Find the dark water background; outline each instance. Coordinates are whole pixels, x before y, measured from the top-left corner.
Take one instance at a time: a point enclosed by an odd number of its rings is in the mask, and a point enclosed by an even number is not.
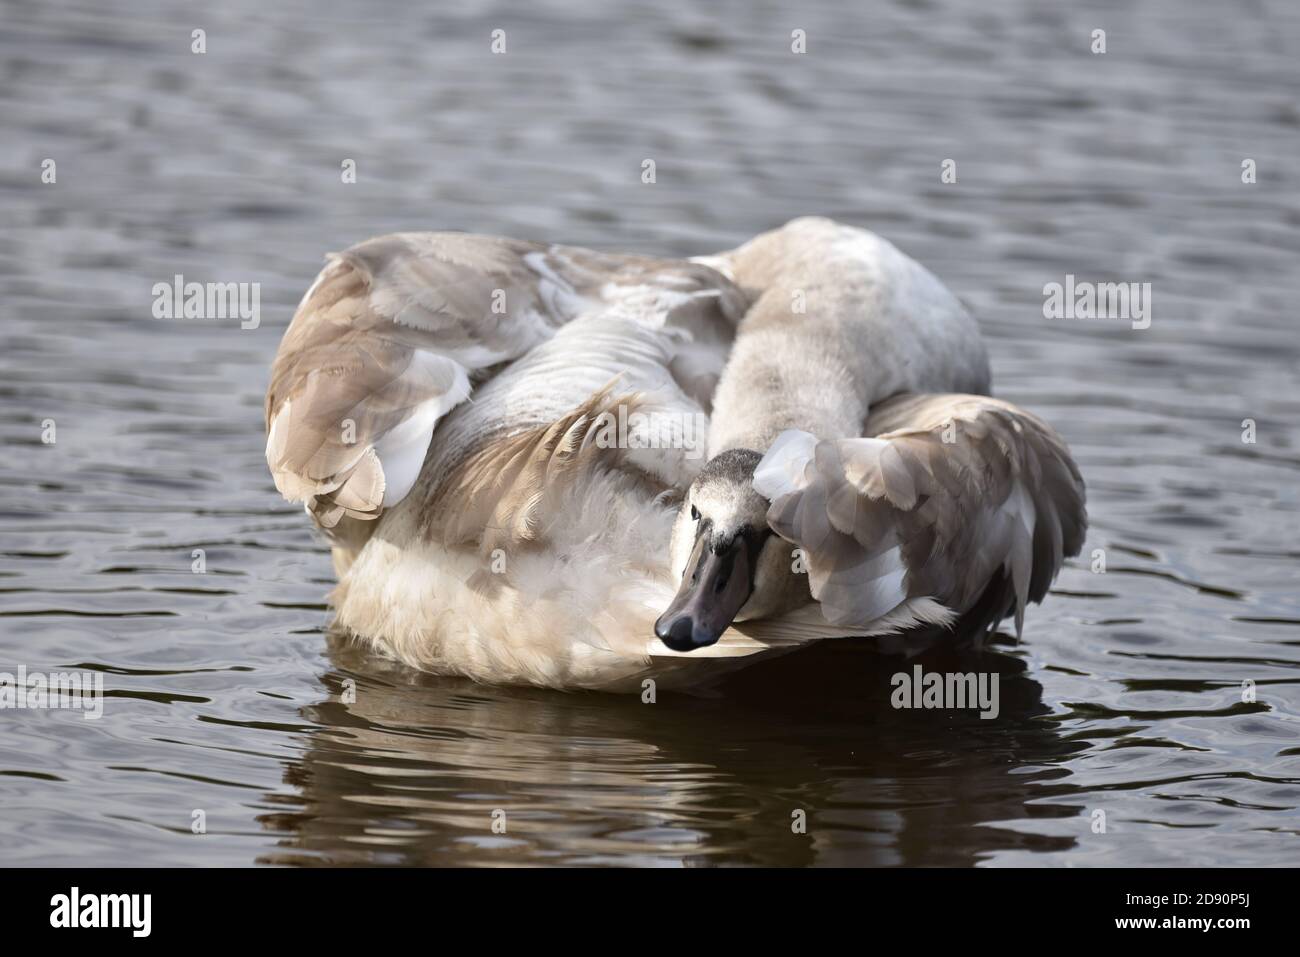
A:
[[[0,712],[0,862],[11,864],[433,863],[1259,865],[1300,862],[1300,392],[1300,174],[1300,7],[1290,0],[823,4],[639,2],[433,5],[333,0],[197,3],[2,0],[0,7],[0,670],[97,669],[110,694],[99,722],[57,710]],[[713,697],[638,699],[499,689],[416,675],[327,642],[329,559],[298,509],[279,500],[263,464],[262,394],[279,335],[326,252],[388,230],[454,228],[669,255],[710,252],[807,212],[877,229],[937,272],[982,319],[1000,394],[1048,417],[1071,443],[1089,485],[1091,535],[1017,645],[1007,639],[973,665],[1002,673],[1000,719],[888,708],[890,662],[852,645],[827,646],[740,679]],[[179,272],[189,280],[261,283],[262,326],[153,320],[151,286]],[[1065,278],[1152,282],[1155,321],[1143,332],[1116,320],[1044,320],[1041,287]],[[808,54],[789,53],[794,28],[808,31]],[[57,184],[39,183],[43,158],[57,160]],[[939,183],[943,159],[958,161],[958,183]],[[358,183],[340,183],[342,159],[357,160]],[[207,30],[207,54],[190,53],[192,29]],[[657,160],[657,184],[640,183],[642,159]],[[1107,30],[1107,54],[1088,52],[1095,28]],[[1242,159],[1257,161],[1258,184],[1241,183]],[[488,52],[495,28],[506,30],[507,55]],[[207,575],[190,573],[194,548],[206,549]],[[57,422],[57,444],[40,443],[42,420]],[[807,812],[808,834],[791,833],[792,811]],[[193,810],[206,811],[207,834],[190,833]],[[1105,549],[1106,574],[1089,570],[1092,550]],[[1244,418],[1257,421],[1257,443],[1241,442]],[[489,829],[496,808],[507,811],[507,834]],[[346,679],[357,682],[356,703],[339,701]]]

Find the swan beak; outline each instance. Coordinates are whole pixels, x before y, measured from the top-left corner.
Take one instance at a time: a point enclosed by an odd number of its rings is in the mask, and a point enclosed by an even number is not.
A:
[[[655,624],[655,634],[670,650],[687,652],[714,644],[748,600],[752,591],[754,563],[750,545],[745,536],[737,535],[723,550],[715,551],[710,547],[708,531],[701,532],[686,568],[693,570],[684,579],[676,596]]]

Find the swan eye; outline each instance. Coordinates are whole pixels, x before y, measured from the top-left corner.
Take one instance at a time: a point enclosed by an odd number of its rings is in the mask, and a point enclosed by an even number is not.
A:
[[[697,507],[692,504],[691,512],[691,516],[693,520],[698,521],[700,518],[700,514]]]

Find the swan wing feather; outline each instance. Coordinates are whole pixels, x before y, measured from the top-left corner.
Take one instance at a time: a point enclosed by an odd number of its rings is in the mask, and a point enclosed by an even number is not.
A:
[[[772,529],[805,551],[812,592],[831,624],[866,627],[908,600],[928,598],[959,614],[972,608],[1000,573],[1009,584],[1008,604],[1020,633],[1026,603],[1041,601],[1065,560],[1081,550],[1086,526],[1084,482],[1064,442],[1043,420],[1012,404],[982,395],[902,395],[889,399],[872,410],[863,437],[818,441],[805,433],[787,433],[775,443],[756,473],[755,487],[772,502],[767,518]]]

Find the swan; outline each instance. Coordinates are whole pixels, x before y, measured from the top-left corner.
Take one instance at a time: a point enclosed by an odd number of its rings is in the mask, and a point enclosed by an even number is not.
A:
[[[982,630],[1013,614],[1019,636],[1026,604],[1041,601],[1065,559],[1080,552],[1086,525],[1084,482],[1064,443],[1041,418],[989,395],[989,363],[975,320],[929,271],[874,233],[812,216],[795,220],[727,252],[679,261],[462,233],[399,233],[371,239],[331,256],[297,308],[274,361],[266,398],[267,458],[278,491],[304,509],[329,541],[338,582],[330,597],[338,625],[377,651],[420,669],[490,682],[568,689],[641,690],[647,677],[670,687],[690,685],[816,640],[865,635],[898,640],[975,619]]]

